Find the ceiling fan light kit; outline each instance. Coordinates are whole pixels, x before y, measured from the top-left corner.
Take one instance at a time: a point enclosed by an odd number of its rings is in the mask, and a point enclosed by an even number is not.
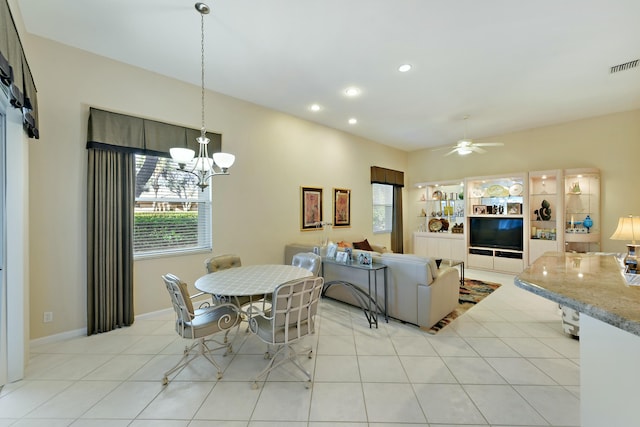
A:
[[[463,156],[468,155],[474,152],[481,154],[485,153],[488,151],[480,147],[493,146],[503,146],[504,144],[500,142],[487,142],[483,143],[481,142],[477,143],[472,141],[474,140],[466,138],[466,121],[470,116],[464,116],[465,124],[465,130],[463,139],[459,140],[456,144],[450,147],[444,147],[446,148],[450,148],[452,149],[443,156],[448,156],[454,153],[458,153],[458,155]],[[443,148],[436,148],[431,151],[437,151]]]

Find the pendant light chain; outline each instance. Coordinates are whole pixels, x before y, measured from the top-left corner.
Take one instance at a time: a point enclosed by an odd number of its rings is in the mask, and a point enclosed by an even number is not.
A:
[[[204,140],[206,134],[205,125],[205,70],[204,47],[204,15],[201,11],[201,136]]]
[[[215,175],[229,175],[229,169],[233,164],[236,158],[233,154],[221,152],[215,152],[210,159],[208,152],[208,145],[210,141],[206,136],[205,119],[205,52],[204,15],[209,14],[210,10],[208,6],[204,3],[198,2],[194,6],[201,16],[201,133],[197,140],[199,147],[198,157],[194,159],[195,151],[191,149],[182,147],[174,147],[170,149],[171,156],[178,164],[179,170],[196,176],[198,180],[197,186],[203,191],[209,186],[209,180]]]

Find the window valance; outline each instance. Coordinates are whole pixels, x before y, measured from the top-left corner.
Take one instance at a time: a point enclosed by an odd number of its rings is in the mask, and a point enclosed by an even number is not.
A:
[[[114,151],[120,151],[159,156],[168,157],[170,148],[175,147],[190,148],[198,152],[198,144],[196,140],[200,135],[200,130],[193,129],[137,117],[91,108],[88,125],[87,148],[102,149]],[[221,151],[221,134],[207,132],[207,136],[210,140],[208,150],[210,154]]]
[[[11,105],[22,110],[24,128],[30,138],[39,139],[37,101],[37,92],[16,28],[8,3],[8,1],[0,1],[0,83],[7,87]]]
[[[384,184],[392,185],[398,187],[404,187],[404,172],[384,168],[375,166],[371,166],[371,183]]]

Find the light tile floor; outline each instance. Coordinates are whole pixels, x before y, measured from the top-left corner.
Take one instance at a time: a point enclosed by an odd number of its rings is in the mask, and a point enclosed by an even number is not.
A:
[[[4,386],[0,392],[0,426],[80,426],[97,427],[144,426],[309,427],[347,426],[396,427],[422,426],[439,427],[466,426],[579,426],[579,342],[562,333],[557,305],[513,286],[513,276],[469,270],[466,277],[500,282],[503,286],[435,336],[396,321],[381,324],[380,329],[369,329],[360,310],[329,300],[320,301],[317,333],[310,340],[316,347],[316,357],[304,361],[315,377],[312,389],[306,389],[286,367],[272,373],[257,391],[251,388],[251,379],[264,365],[264,345],[254,336],[241,332],[233,355],[217,358],[225,368],[223,380],[217,381],[211,365],[197,361],[181,372],[166,388],[160,383],[164,370],[179,358],[184,344],[174,333],[172,311],[140,317],[131,327],[96,336],[75,338],[32,348],[25,380]]]

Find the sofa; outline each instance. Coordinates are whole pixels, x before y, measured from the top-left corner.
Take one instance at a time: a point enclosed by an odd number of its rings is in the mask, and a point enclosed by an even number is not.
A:
[[[389,317],[428,329],[455,309],[459,303],[460,274],[457,268],[449,267],[438,268],[434,259],[410,254],[383,253],[371,251],[373,262],[386,265],[388,294],[387,307]],[[342,267],[326,263],[323,269],[325,283],[336,280],[349,282],[367,291],[368,287],[368,276],[362,270]],[[349,290],[342,286],[331,286],[325,296],[357,306],[357,302]],[[296,253],[313,251],[314,246],[310,244],[287,244],[285,248],[285,264],[290,264],[292,258]],[[385,270],[381,270],[378,279],[378,304],[384,308],[384,291],[382,274]],[[352,254],[355,259],[363,251],[355,249]]]

